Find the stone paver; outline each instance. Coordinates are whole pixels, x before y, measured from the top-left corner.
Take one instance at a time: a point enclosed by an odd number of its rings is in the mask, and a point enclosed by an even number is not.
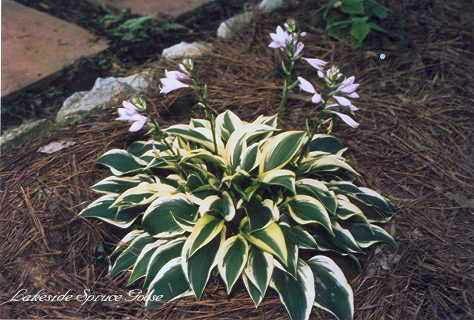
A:
[[[177,17],[180,15],[195,9],[214,0],[93,0],[95,1],[99,1],[106,6],[118,9],[130,9],[132,13],[146,16],[149,15],[154,15],[158,18],[163,17]]]
[[[77,26],[33,9],[24,6],[10,0],[2,0],[2,45],[3,49],[1,59],[2,72],[1,79],[2,96],[7,95],[55,73],[81,57],[93,55],[107,48],[107,42],[98,39],[87,31]]]

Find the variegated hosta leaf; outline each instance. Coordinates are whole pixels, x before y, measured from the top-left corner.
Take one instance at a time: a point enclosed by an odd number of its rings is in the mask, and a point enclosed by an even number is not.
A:
[[[182,297],[193,295],[183,271],[182,266],[181,257],[177,257],[167,262],[160,270],[150,285],[150,288],[147,293],[145,307],[150,308],[162,306],[163,301],[172,301]]]
[[[354,238],[350,231],[346,229],[339,225],[339,223],[335,222],[333,224],[334,238],[332,242],[339,248],[343,250],[348,252],[357,253],[361,251],[361,249],[357,242]]]
[[[246,213],[249,220],[249,233],[254,232],[265,228],[274,221],[274,217],[273,212],[275,209],[273,203],[256,201],[251,201],[253,202],[248,203],[246,207]]]
[[[265,116],[261,115],[252,123],[257,124],[264,124],[272,127],[276,129],[277,128],[278,120],[278,115],[269,116]]]
[[[201,204],[199,208],[199,212],[201,216],[207,213],[211,212],[215,212],[221,215],[226,221],[230,221],[234,218],[236,211],[233,201],[231,197],[227,191],[224,191],[221,197],[214,195],[208,197],[201,201]]]
[[[206,128],[210,130],[211,128],[211,124],[209,120],[203,119],[198,119],[192,118],[190,121],[189,125],[194,128]]]
[[[260,304],[264,297],[264,294],[261,293],[254,284],[250,281],[246,275],[247,274],[242,274],[242,278],[244,285],[256,308],[257,308],[259,304]]]
[[[219,251],[225,240],[226,227],[224,226],[221,230],[220,235],[214,237],[208,242],[193,254],[191,255],[192,248],[195,242],[195,238],[188,237],[183,247],[181,255],[182,263],[182,267],[193,292],[198,299],[201,297],[213,269],[217,263],[216,258]]]
[[[145,205],[150,203],[159,197],[165,196],[169,196],[176,193],[176,189],[169,185],[161,183],[160,182],[156,183],[141,182],[140,184],[135,187],[129,189],[119,195],[115,201],[112,206],[117,207],[132,207]]]
[[[209,214],[205,214],[201,217],[200,217],[188,238],[189,243],[190,241],[189,254],[188,252],[190,258],[194,254],[201,248],[213,240],[224,228],[224,220]]]
[[[288,264],[286,267],[286,271],[296,279],[297,277],[297,267],[299,255],[299,249],[297,243],[293,237],[293,235],[291,231],[291,227],[286,223],[282,222],[280,226],[285,236],[288,252]]]
[[[128,246],[117,258],[112,266],[109,271],[110,275],[113,277],[125,270],[133,266],[143,249],[146,245],[156,241],[156,240],[147,233],[143,233],[133,239]]]
[[[116,245],[115,250],[111,253],[110,257],[112,257],[124,251],[134,239],[143,234],[144,234],[144,231],[139,229],[135,229],[126,234]]]
[[[215,120],[216,132],[221,136],[224,141],[227,141],[231,135],[235,130],[240,128],[245,123],[241,119],[230,110],[226,110],[226,111],[218,115]]]
[[[112,174],[119,176],[129,173],[135,172],[143,170],[146,166],[147,162],[131,154],[124,150],[120,149],[113,149],[103,154],[96,162],[107,167],[111,170]]]
[[[139,157],[146,153],[148,151],[152,150],[163,151],[167,149],[167,147],[164,143],[155,141],[150,139],[151,140],[145,141],[135,141],[130,144],[127,149],[127,151],[135,156]]]
[[[131,274],[128,281],[128,285],[132,284],[139,279],[146,276],[147,267],[152,256],[156,249],[167,242],[163,240],[158,240],[154,242],[146,245],[141,252],[134,264],[132,270]]]
[[[185,241],[185,237],[171,240],[159,246],[153,253],[146,268],[146,276],[145,281],[143,287],[147,289],[155,277],[167,262],[178,257],[181,257],[181,252]]]
[[[359,208],[350,201],[346,196],[342,195],[338,195],[337,198],[338,201],[337,216],[340,220],[347,220],[351,218],[356,218],[361,222],[368,223],[368,221],[361,209]]]
[[[121,228],[127,228],[134,223],[138,216],[137,212],[131,209],[112,207],[112,205],[116,199],[116,195],[104,195],[92,203],[87,207],[80,212],[79,215],[84,218],[96,218]]]
[[[290,216],[299,224],[305,224],[316,223],[321,225],[327,229],[328,231],[332,233],[331,223],[328,212],[322,203],[318,200],[312,197],[304,195],[297,195],[289,200],[288,205]]]
[[[307,231],[302,227],[298,225],[291,227],[290,231],[294,240],[299,247],[299,248],[303,249],[307,249],[318,250],[319,248],[318,244],[315,238]]]
[[[226,286],[228,295],[231,291],[235,283],[239,277],[247,262],[249,249],[249,245],[245,238],[240,235],[236,235],[226,240],[222,246],[217,256],[218,268],[221,276]]]
[[[315,291],[316,293],[314,305],[333,314],[338,320],[352,320],[354,311],[353,298],[353,291],[342,271],[334,261],[328,257],[319,255],[310,259],[308,263],[313,272],[315,284]]]
[[[142,221],[142,226],[145,231],[158,238],[166,237],[170,237],[184,233],[184,231],[176,222],[173,216],[177,216],[188,221],[195,221],[198,207],[193,204],[183,195],[178,194],[171,196],[159,198],[152,202],[145,212]]]
[[[194,150],[193,150],[181,159],[181,163],[187,162],[194,159],[198,159],[204,161],[204,163],[212,163],[221,167],[222,168],[226,168],[226,163],[224,159],[219,156],[212,153],[206,150],[202,149],[196,149]]]
[[[201,127],[195,128],[188,125],[180,124],[171,126],[164,131],[173,136],[180,137],[186,140],[197,144],[202,146],[211,151],[214,151],[214,145],[212,133],[210,129]],[[223,145],[222,141],[217,141],[218,150],[223,150]],[[222,152],[217,152],[220,154]]]
[[[250,172],[258,166],[258,162],[257,162],[259,155],[260,150],[259,145],[258,143],[254,143],[245,149],[242,154],[240,164],[240,168],[246,172]]]
[[[303,163],[303,167],[307,167],[306,172],[317,173],[317,172],[332,171],[340,169],[343,169],[359,177],[359,174],[347,163],[343,157],[336,155],[330,154],[328,155],[323,155],[316,158],[305,159]]]
[[[270,282],[274,267],[274,259],[272,255],[254,246],[251,246],[248,259],[247,264],[244,270],[244,275],[243,277],[244,283],[255,305],[258,306],[264,297]],[[247,279],[249,283],[245,283]]]
[[[275,185],[280,186],[289,190],[292,194],[296,194],[295,187],[295,174],[293,171],[281,169],[274,169],[263,173],[260,177],[260,181],[266,184]]]
[[[259,166],[260,174],[275,169],[283,168],[288,163],[301,151],[301,148],[307,139],[305,133],[301,131],[290,131],[288,132],[281,133],[269,139],[262,147],[262,152]]]
[[[328,211],[332,214],[336,214],[337,204],[337,200],[336,196],[334,192],[329,190],[325,183],[321,181],[314,179],[305,178],[300,180],[296,181],[296,190],[298,194],[307,195],[317,199],[322,202]]]
[[[395,209],[391,202],[386,198],[381,195],[375,191],[371,189],[363,187],[359,187],[359,190],[362,192],[355,195],[362,201],[370,205],[377,207],[386,213],[390,214],[391,215],[395,213]]]
[[[277,263],[272,277],[271,286],[278,294],[281,301],[285,307],[289,315],[291,320],[307,320],[309,318],[316,294],[315,293],[315,286],[313,272],[306,262],[300,259],[298,262],[297,275],[296,279],[290,275]]]
[[[308,146],[308,152],[312,152],[316,151],[329,153],[334,154],[338,152],[344,148],[339,140],[333,136],[325,134],[315,134],[312,139]]]
[[[122,193],[131,188],[135,187],[142,182],[154,182],[153,179],[146,175],[141,174],[135,176],[129,177],[125,177],[110,176],[98,182],[91,187],[92,190],[98,193],[102,193],[109,194],[109,193],[118,194]]]
[[[249,231],[250,225],[248,218],[244,218],[241,223],[240,229],[241,233],[249,242],[262,250],[272,254],[277,257],[286,265],[288,264],[288,251],[284,235],[280,227],[277,223],[273,222],[269,224],[263,229],[252,232]]]
[[[349,229],[355,240],[361,248],[367,248],[374,244],[379,243],[384,243],[396,248],[397,244],[391,235],[382,228],[376,225],[372,224],[359,223],[355,223],[350,225]]]

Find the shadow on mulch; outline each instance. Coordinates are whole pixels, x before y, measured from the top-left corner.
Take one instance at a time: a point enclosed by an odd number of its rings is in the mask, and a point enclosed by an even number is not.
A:
[[[473,79],[468,37],[461,2],[447,4],[442,1],[433,1],[430,8],[404,3],[410,48],[384,50],[387,57],[383,62],[370,53],[359,51],[329,39],[315,28],[305,41],[307,54],[339,63],[347,74],[354,74],[361,81],[358,119],[362,124],[356,131],[342,127],[335,130],[348,147],[352,164],[363,176],[363,183],[391,197],[400,210],[389,228],[401,245],[396,252],[380,249],[370,251],[365,259],[363,273],[352,281],[356,305],[355,318],[361,320],[400,319],[469,319],[474,317],[474,217],[471,198],[474,193],[473,155],[474,127],[473,95],[469,84]],[[89,186],[107,174],[95,166],[95,158],[112,147],[124,147],[138,137],[128,133],[125,125],[113,122],[114,110],[109,110],[85,123],[56,131],[50,137],[32,142],[2,157],[0,208],[0,260],[0,303],[8,300],[22,287],[32,294],[42,289],[51,295],[70,291],[78,295],[88,288],[94,294],[128,294],[125,274],[114,279],[108,279],[104,249],[120,240],[120,232],[100,222],[77,219],[76,214],[96,196],[89,191]],[[262,18],[241,40],[230,43],[216,42],[212,55],[195,61],[202,77],[209,85],[210,100],[217,110],[231,109],[246,119],[253,119],[258,113],[273,114],[278,104],[280,80],[277,73],[275,52],[267,48],[268,34],[284,17],[276,16],[272,18]],[[257,310],[240,286],[228,299],[221,281],[214,277],[200,302],[188,298],[165,305],[159,310],[144,311],[142,302],[105,302],[9,303],[0,305],[0,318],[111,318],[144,319],[288,319],[275,294],[269,295]],[[189,100],[184,92],[164,98],[157,95],[156,89],[149,97],[164,126],[189,119]],[[298,100],[291,100],[284,125],[289,128],[301,127],[312,107]],[[52,155],[38,154],[36,148],[49,142],[66,138],[75,141],[75,145]],[[291,15],[304,23],[306,15],[294,10]],[[170,64],[156,66],[157,77]],[[306,66],[299,70],[308,77],[314,76]]]

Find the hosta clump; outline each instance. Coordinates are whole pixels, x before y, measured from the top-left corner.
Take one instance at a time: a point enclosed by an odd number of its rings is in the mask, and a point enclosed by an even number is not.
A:
[[[112,149],[99,158],[98,163],[109,168],[112,175],[94,185],[91,189],[103,195],[81,212],[81,217],[94,217],[130,231],[119,243],[114,253],[115,261],[110,271],[113,276],[125,271],[130,271],[129,284],[141,280],[147,293],[146,307],[158,304],[153,297],[160,296],[167,302],[190,294],[200,298],[214,270],[221,276],[229,294],[240,279],[257,307],[271,288],[276,291],[292,319],[308,319],[313,305],[330,312],[340,319],[353,319],[353,292],[341,269],[330,256],[338,256],[357,261],[356,254],[377,243],[395,244],[393,239],[379,224],[388,221],[394,213],[394,207],[387,199],[371,189],[358,186],[352,182],[358,174],[344,158],[345,149],[335,137],[325,134],[310,134],[306,131],[283,131],[278,129],[276,116],[260,116],[252,122],[245,122],[229,110],[210,119],[193,119],[187,124],[174,125],[162,131],[156,139],[135,142],[126,150]],[[139,108],[129,112],[134,124],[142,118],[136,116]]]

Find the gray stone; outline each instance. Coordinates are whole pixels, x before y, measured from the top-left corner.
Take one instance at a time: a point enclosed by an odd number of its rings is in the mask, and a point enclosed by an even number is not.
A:
[[[221,23],[217,31],[217,36],[224,39],[229,39],[233,37],[241,31],[251,23],[254,17],[254,12],[249,11],[244,13],[243,13],[230,18]]]
[[[49,129],[49,122],[45,119],[41,119],[39,120],[27,122],[19,126],[6,131],[3,135],[0,136],[0,152],[4,152],[5,149],[9,149],[21,144],[25,142],[26,140],[44,135]]]
[[[279,9],[285,6],[286,5],[286,1],[284,0],[263,0],[259,3],[258,8],[258,9],[265,13],[269,13]]]
[[[65,100],[61,108],[56,115],[56,122],[62,124],[76,122],[88,115],[92,112],[105,107],[116,98],[122,96],[135,94],[146,91],[149,87],[151,83],[150,75],[146,71],[126,77],[118,78],[113,77],[103,78],[98,78],[90,91],[76,92]]]
[[[67,148],[76,144],[76,142],[69,140],[61,140],[59,141],[55,141],[41,147],[37,150],[38,152],[42,153],[51,154],[59,151],[63,149]]]
[[[187,57],[192,58],[198,57],[202,55],[209,50],[209,45],[203,42],[196,42],[188,43],[184,41],[163,50],[162,53],[162,57],[168,59],[179,59]]]

